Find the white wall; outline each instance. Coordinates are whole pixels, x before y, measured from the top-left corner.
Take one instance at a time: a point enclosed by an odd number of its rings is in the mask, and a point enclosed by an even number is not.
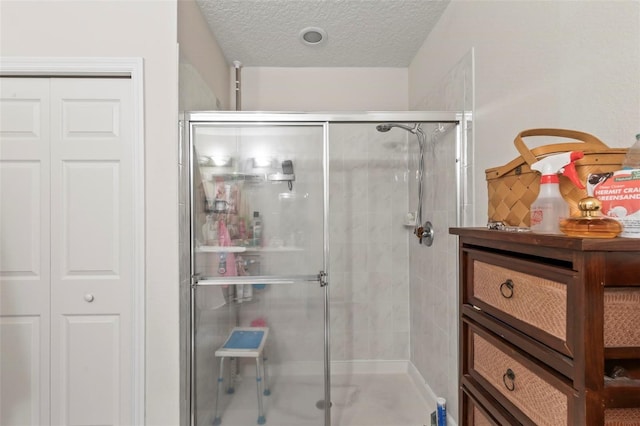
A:
[[[179,423],[178,346],[178,277],[177,182],[177,90],[176,1],[123,2],[119,1],[35,1],[23,2],[1,1],[0,54],[9,57],[143,57],[144,61],[146,212],[146,417],[148,426],[175,426]]]
[[[629,146],[640,129],[640,1],[567,2],[563,1],[475,1],[453,0],[409,67],[409,105],[414,109],[428,92],[468,50],[475,47],[475,106],[474,129],[475,133],[476,223],[483,226],[486,222],[486,189],[484,169],[504,164],[518,155],[512,144],[515,135],[521,130],[538,127],[557,127],[581,130],[594,134],[611,146]]]
[[[251,111],[363,111],[408,110],[407,88],[408,76],[406,68],[293,68],[243,67],[241,76],[242,110]]]
[[[222,51],[210,30],[195,0],[178,0],[178,42],[180,46],[180,60],[181,64],[180,75],[180,88],[181,110],[199,110],[230,109],[230,70]],[[219,108],[216,108],[216,98],[219,102]],[[212,99],[214,105],[210,105]]]

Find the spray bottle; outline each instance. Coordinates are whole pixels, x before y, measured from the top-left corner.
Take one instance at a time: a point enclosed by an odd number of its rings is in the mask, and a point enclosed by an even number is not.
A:
[[[569,178],[578,188],[583,189],[584,187],[578,177],[574,162],[584,156],[584,153],[579,151],[569,152],[548,156],[532,165],[531,168],[541,173],[540,190],[537,199],[531,204],[531,228],[532,232],[557,234],[561,233],[559,226],[560,220],[569,216],[569,208],[562,196],[559,189],[559,179],[558,175],[561,174]]]

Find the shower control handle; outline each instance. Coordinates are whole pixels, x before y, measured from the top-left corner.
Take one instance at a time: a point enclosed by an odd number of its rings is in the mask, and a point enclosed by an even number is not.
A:
[[[427,221],[421,226],[416,228],[414,232],[418,238],[420,244],[424,244],[428,246],[432,245],[434,237],[434,230],[431,222]]]

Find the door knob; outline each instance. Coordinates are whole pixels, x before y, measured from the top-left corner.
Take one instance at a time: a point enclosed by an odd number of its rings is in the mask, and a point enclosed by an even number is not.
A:
[[[89,303],[93,302],[94,300],[94,296],[91,294],[85,294],[84,296],[84,300]]]

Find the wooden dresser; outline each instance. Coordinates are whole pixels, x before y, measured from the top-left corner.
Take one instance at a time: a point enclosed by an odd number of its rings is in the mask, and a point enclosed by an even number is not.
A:
[[[459,236],[460,284],[460,367],[459,371],[460,393],[459,425],[574,425],[640,426],[640,240],[618,238],[602,240],[468,228],[452,228],[450,232]]]

